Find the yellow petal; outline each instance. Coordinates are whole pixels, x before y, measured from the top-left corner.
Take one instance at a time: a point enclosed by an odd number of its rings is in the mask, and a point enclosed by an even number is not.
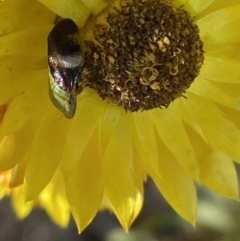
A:
[[[114,133],[116,126],[117,123],[120,117],[120,115],[123,110],[116,108],[112,105],[107,104],[105,110],[104,108],[104,113],[102,117],[99,122],[100,140],[100,150],[101,158],[105,151],[110,140],[111,139],[112,135],[116,135]]]
[[[66,136],[68,132],[69,126],[69,120],[63,117],[59,117],[55,112],[49,112],[42,117],[41,123],[37,131],[31,148],[29,152],[28,158],[28,162],[26,170],[24,183],[26,195],[26,200],[31,200],[37,196],[41,192],[51,179],[58,165],[59,165],[63,150],[58,148],[66,143]]]
[[[80,233],[92,220],[98,211],[102,200],[104,187],[104,182],[101,163],[99,156],[98,132],[96,130],[95,133],[91,138],[91,139],[81,158],[79,159],[78,164],[73,172],[69,176],[66,180],[66,192],[72,213],[77,224]]]
[[[236,31],[237,27],[237,23],[239,22],[240,16],[239,14],[240,10],[240,5],[234,5],[236,6],[232,6],[225,8],[221,9],[210,14],[202,18],[196,22],[196,23],[201,31],[200,32],[201,38],[207,42],[207,39],[213,39],[211,40],[217,43],[218,42],[226,42],[224,41],[230,42],[228,41],[233,42],[238,40],[240,39],[236,37],[239,36],[238,31]],[[230,32],[223,32],[222,30],[226,31],[229,26],[231,29],[235,27],[235,31],[234,31],[230,33],[230,38],[227,34]],[[220,32],[221,30],[221,36],[220,34],[219,30]]]
[[[195,15],[201,12],[208,7],[211,3],[215,1],[216,0],[189,0],[187,4],[186,5],[185,7],[184,5],[184,9],[188,9],[190,7],[192,8],[195,14],[192,15]]]
[[[215,101],[219,103],[220,103],[224,106],[226,106],[232,109],[234,109],[239,110],[240,106],[240,85],[238,84],[233,84],[219,83],[215,83],[216,87],[222,90],[223,94],[224,95],[228,95],[231,99],[231,100],[234,104],[231,105],[227,103],[225,103],[221,101]],[[228,118],[231,119],[233,118]]]
[[[239,129],[240,129],[240,112],[236,110],[228,108],[224,106],[219,106],[220,110],[222,110],[225,115],[226,116],[230,118],[232,123]]]
[[[238,200],[238,183],[236,171],[234,164],[232,159],[228,156],[224,154],[219,151],[214,151],[209,157],[209,155],[205,157],[202,161],[201,165],[199,165],[200,170],[202,174],[201,177],[201,181],[208,187],[212,189],[216,192],[224,196]]]
[[[196,131],[199,135],[203,137],[206,142],[214,149],[218,149],[232,158],[236,161],[240,161],[240,151],[239,147],[240,143],[240,131],[234,124],[224,117],[219,109],[212,103],[200,97],[190,93],[188,93],[188,101],[186,104],[186,100],[179,99],[174,105],[175,112],[179,114],[184,121]]]
[[[170,151],[172,152],[176,159],[182,167],[183,169],[188,175],[198,181],[199,172],[194,152],[191,145],[180,118],[176,115],[174,110],[172,110],[170,105],[170,107],[164,110],[164,113],[158,109],[151,111],[151,118],[154,123],[157,130],[159,136],[165,144]],[[162,155],[160,154],[159,158],[162,158]]]
[[[223,43],[228,44],[232,43],[239,42],[240,36],[240,32],[235,30],[239,27],[239,24],[240,18],[237,19],[229,23],[225,26],[220,29],[213,32],[211,36],[209,36],[211,39],[211,41],[215,41],[217,43]],[[238,11],[240,8],[240,7],[238,7]]]
[[[204,64],[201,70],[200,75],[201,78],[207,80],[211,80],[217,82],[232,83],[239,84],[240,82],[240,74],[239,76],[240,63],[231,59],[226,58],[226,56],[216,57],[206,56],[205,61],[204,59]],[[195,83],[196,82],[201,82],[201,80],[199,81],[198,78],[194,81],[194,85]],[[191,87],[189,90],[191,91]]]
[[[63,171],[65,178],[67,178],[69,174],[73,171],[78,164],[79,160],[81,157],[93,134],[96,129],[103,114],[104,109],[105,105],[101,103],[100,99],[97,97],[90,98],[92,92],[88,91],[82,92],[78,99],[78,103],[76,113],[74,117],[71,121],[71,126],[69,130],[64,150],[62,159],[62,163]],[[98,106],[98,108],[95,107]]]
[[[70,215],[69,205],[67,201],[65,196],[60,191],[57,193],[52,194],[54,195],[49,196],[49,193],[51,193],[51,190],[47,190],[48,193],[42,192],[44,193],[40,194],[41,206],[43,206],[47,213],[55,223],[59,225],[60,227],[65,228],[69,225]]]
[[[171,0],[172,4],[176,7],[180,7],[187,4],[189,0],[172,0],[172,2]]]
[[[11,103],[8,108],[9,108],[7,112],[4,117],[1,127],[1,135],[3,136],[7,134],[12,133],[17,130],[21,128],[25,125],[27,121],[37,117],[45,112],[50,107],[54,112],[55,108],[51,104],[48,96],[47,85],[47,77],[46,73],[39,73],[40,80],[36,81],[26,89],[24,93],[15,98]],[[21,118],[18,117],[21,116]]]
[[[194,225],[195,223],[197,212],[197,198],[195,189],[193,181],[190,177],[186,175],[182,168],[176,160],[174,156],[165,148],[161,140],[158,138],[158,142],[159,149],[158,147],[159,161],[159,170],[151,170],[150,176],[152,177],[155,183],[162,194],[177,213],[192,224]],[[161,157],[164,156],[164,158]]]
[[[212,150],[208,145],[199,135],[191,129],[192,128],[187,127],[187,133],[191,136],[192,144],[197,155],[199,159],[197,159],[200,172],[200,182],[213,190],[218,193],[229,198],[238,199],[238,184],[237,175],[234,164],[231,158],[222,153],[221,154],[221,150]]]
[[[57,170],[52,180],[43,191],[39,196],[39,199],[38,197],[40,203],[45,209],[49,215],[53,220],[55,222],[62,227],[67,227],[69,223],[70,215],[69,204],[66,198],[65,193],[64,186],[64,182],[60,169],[57,169]]]
[[[136,191],[134,180],[134,175],[132,149],[132,144],[130,136],[131,130],[130,124],[127,120],[128,116],[124,113],[122,113],[121,117],[117,123],[113,134],[109,142],[102,160],[102,167],[104,171],[104,175],[106,184],[106,195],[108,198],[117,217],[125,230],[127,230],[132,221],[133,214],[138,200],[137,189]]]
[[[18,188],[17,187],[14,191],[13,189],[12,202],[13,206],[15,211],[16,211],[17,216],[22,219],[26,217],[29,214],[33,207],[33,202],[26,202],[25,199],[23,189],[22,187]]]
[[[207,80],[202,78],[198,77],[196,81],[192,84],[190,90],[189,88],[189,92],[191,92],[197,95],[201,96],[217,103],[221,104],[230,108],[236,109],[240,109],[240,107],[239,98],[234,98],[230,95],[224,92],[224,90],[220,88],[216,85],[210,81]],[[238,89],[240,88],[240,85],[237,85]]]
[[[103,0],[81,0],[82,3],[95,15],[96,15],[103,11],[103,9],[107,7],[109,3],[107,1]]]
[[[213,44],[205,45],[205,49],[207,53],[208,51],[211,58],[211,56],[215,56],[218,58],[226,59],[227,60],[226,62],[230,61],[230,64],[232,61],[234,65],[240,62],[240,54],[238,53],[236,53],[236,49],[239,49],[240,47],[240,42],[237,43],[223,44],[222,43],[218,44],[217,42],[216,46],[213,42]],[[229,74],[231,74],[230,72]],[[228,69],[228,66],[227,67]]]
[[[10,188],[13,188],[18,186],[22,184],[23,184],[24,180],[25,173],[27,161],[27,154],[18,164],[18,165],[13,168],[11,178],[9,185]]]
[[[55,16],[55,14],[50,11],[37,1],[27,0],[22,0],[14,1],[10,0],[8,1],[4,1],[0,3],[1,4],[0,11],[0,23],[1,21],[0,30],[0,35],[10,33],[17,30],[22,29],[29,26],[41,26],[45,24],[53,23]],[[25,10],[29,7],[28,11]]]
[[[143,164],[144,162],[142,158],[136,148],[136,147],[133,146],[133,156],[134,174],[134,179],[136,188],[138,192],[137,193],[137,200],[134,207],[134,211],[132,215],[132,217],[130,221],[130,225],[132,224],[139,214],[142,208],[144,200],[144,188],[143,181],[144,183],[147,179],[147,169],[145,169]]]
[[[10,159],[15,148],[14,136],[12,135],[7,135],[3,137],[0,143],[0,157],[1,171],[9,170],[8,169],[12,166],[13,168],[14,164],[14,163],[9,165],[8,162],[9,158]],[[15,160],[15,163],[17,163],[17,160]]]
[[[71,0],[39,0],[39,2],[40,2],[46,6],[49,9],[55,13],[63,18],[70,18],[77,23],[79,27],[82,27],[85,23],[91,12],[81,1]]]
[[[19,163],[21,163],[23,158],[25,158],[27,153],[31,146],[37,125],[33,122],[28,122],[23,128],[13,134],[11,134],[4,136],[2,140],[2,144],[0,148],[1,155],[0,156],[0,170],[4,171],[12,168]],[[22,141],[23,139],[23,135],[24,137],[24,141]]]
[[[0,64],[1,80],[1,84],[5,87],[0,89],[0,105],[2,105],[16,96],[25,92],[27,88],[33,84],[31,80],[35,80],[39,78],[43,73],[47,74],[46,69],[44,71],[36,70],[37,63],[38,65],[39,59],[34,55],[19,55],[17,56],[8,56],[0,57],[1,65]],[[43,84],[46,82],[42,80]],[[45,80],[47,80],[46,78],[45,76]],[[45,65],[46,67],[46,62]]]
[[[134,116],[134,121],[136,128],[136,139],[138,147],[139,151],[145,160],[151,165],[153,169],[158,169],[159,167],[159,158],[157,150],[156,140],[155,135],[156,137],[156,131],[153,124],[149,121],[149,113],[145,112],[146,113],[143,112],[139,113],[134,113],[133,118]]]
[[[46,25],[48,26],[39,27],[35,27],[27,28],[23,30],[11,33],[12,34],[5,35],[0,38],[0,55],[4,56],[11,55],[17,55],[29,53],[32,53],[32,55],[37,55],[37,58],[42,58],[46,57],[46,52],[42,51],[43,49],[47,49],[47,41],[46,41],[48,34],[50,31],[52,27],[52,25]],[[40,39],[39,36],[43,36]],[[46,63],[47,65],[47,60]]]
[[[239,0],[227,0],[229,1],[223,0],[214,0],[210,6],[206,8],[203,12],[198,15],[197,18],[198,19],[204,16],[208,15],[221,9],[226,8],[230,6],[237,5],[239,4]]]

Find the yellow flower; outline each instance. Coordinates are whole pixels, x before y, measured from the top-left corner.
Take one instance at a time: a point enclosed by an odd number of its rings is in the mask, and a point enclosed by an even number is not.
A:
[[[147,176],[151,177],[165,198],[180,216],[194,224],[197,213],[197,200],[194,180],[223,195],[238,200],[237,177],[233,161],[240,162],[240,115],[239,110],[240,82],[240,56],[239,52],[240,42],[239,22],[240,18],[240,5],[238,0],[225,1],[221,0],[172,0],[172,4],[189,12],[200,29],[200,37],[204,44],[205,58],[200,74],[184,95],[188,98],[178,98],[165,109],[154,109],[142,112],[125,112],[123,108],[103,100],[92,90],[86,87],[78,97],[76,113],[73,119],[66,119],[51,103],[48,96],[47,37],[52,28],[57,14],[63,18],[72,18],[79,27],[83,27],[90,16],[95,16],[108,6],[111,1],[98,0],[88,1],[60,0],[46,0],[36,1],[24,0],[0,2],[0,70],[1,76],[0,103],[1,107],[0,116],[1,121],[0,134],[0,174],[1,195],[11,195],[15,209],[20,217],[24,217],[35,205],[43,206],[54,220],[63,226],[67,224],[70,209],[78,226],[79,230],[83,230],[91,221],[102,205],[112,209],[125,229],[129,227],[139,213],[143,200],[143,184]]]

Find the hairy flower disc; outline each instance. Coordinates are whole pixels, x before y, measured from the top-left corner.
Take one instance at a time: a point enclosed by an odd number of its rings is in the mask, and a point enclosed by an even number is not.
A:
[[[143,0],[139,1],[121,1],[121,8],[113,8],[107,16],[105,25],[101,24],[95,25],[94,35],[97,43],[91,42],[86,42],[88,50],[86,54],[86,68],[88,83],[89,87],[95,89],[102,98],[122,106],[127,110],[132,111],[145,110],[152,109],[156,107],[166,107],[174,100],[184,94],[198,74],[203,62],[203,44],[199,36],[199,29],[193,21],[189,13],[181,8],[177,8],[163,0]],[[95,67],[98,71],[90,71]]]

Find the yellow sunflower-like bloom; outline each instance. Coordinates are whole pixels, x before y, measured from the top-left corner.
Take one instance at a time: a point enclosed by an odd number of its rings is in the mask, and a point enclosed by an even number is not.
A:
[[[43,206],[54,220],[63,226],[67,225],[70,210],[80,231],[88,225],[103,205],[113,210],[124,228],[128,229],[140,211],[143,200],[143,184],[147,176],[151,177],[165,198],[180,216],[194,224],[197,212],[197,200],[194,180],[204,185],[220,194],[238,200],[238,191],[237,178],[233,160],[240,162],[240,114],[239,110],[240,90],[240,33],[239,29],[240,13],[239,0],[200,0],[177,0],[169,1],[177,8],[182,8],[189,12],[200,30],[200,37],[204,45],[205,59],[199,75],[187,91],[184,98],[177,98],[165,109],[157,108],[141,112],[127,112],[121,107],[101,99],[94,90],[87,88],[78,96],[76,113],[73,119],[66,119],[51,103],[48,95],[47,36],[52,28],[57,15],[63,18],[72,18],[81,29],[90,17],[95,16],[111,5],[112,1],[102,0],[43,0],[39,1],[21,0],[5,0],[0,3],[0,84],[0,117],[1,121],[0,132],[0,176],[1,196],[11,195],[18,217],[24,217],[36,205]],[[86,33],[92,29],[85,27]]]

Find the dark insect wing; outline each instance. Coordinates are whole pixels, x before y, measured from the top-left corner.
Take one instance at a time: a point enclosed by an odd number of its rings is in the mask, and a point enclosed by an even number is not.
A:
[[[83,52],[79,43],[79,36],[78,29],[75,23],[70,19],[64,19],[55,25],[49,34],[48,39],[48,54],[49,76],[49,91],[50,97],[54,105],[61,111],[62,111],[67,118],[72,118],[75,112],[76,106],[76,98],[77,94],[78,84],[79,77],[81,73],[84,60]]]

